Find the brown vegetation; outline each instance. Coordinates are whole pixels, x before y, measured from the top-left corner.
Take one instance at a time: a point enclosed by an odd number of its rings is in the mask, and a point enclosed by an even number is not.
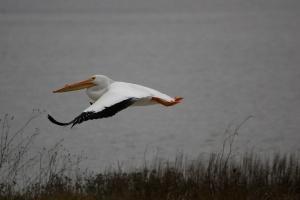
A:
[[[26,154],[21,152],[30,147],[26,141],[31,141],[35,133],[24,141],[13,150],[9,150],[8,143],[16,133],[10,136],[8,128],[2,128],[0,163],[1,177],[5,177],[0,184],[0,199],[39,199],[43,200],[54,199],[70,199],[131,200],[135,199],[144,200],[159,200],[168,199],[172,200],[215,199],[229,200],[245,199],[249,200],[264,199],[295,199],[300,199],[300,160],[297,155],[277,154],[265,159],[260,158],[258,154],[252,153],[247,153],[237,158],[232,157],[232,146],[239,129],[248,118],[230,132],[229,130],[224,131],[228,136],[224,141],[221,153],[212,153],[207,160],[201,158],[191,161],[187,161],[182,154],[177,156],[174,161],[155,161],[142,167],[132,170],[114,169],[96,174],[80,172],[71,174],[66,173],[78,164],[78,160],[72,161],[69,154],[60,153],[59,145],[54,145],[52,149],[45,150],[36,158],[24,159]],[[30,162],[30,166],[41,165],[33,177],[37,177],[21,188],[16,187],[18,174]],[[2,171],[8,163],[12,163],[9,172]],[[8,115],[1,122],[2,127],[7,126]],[[43,162],[39,161],[42,154]],[[61,158],[68,155],[69,159]],[[4,152],[13,151],[9,154]],[[20,157],[11,156],[16,154]]]

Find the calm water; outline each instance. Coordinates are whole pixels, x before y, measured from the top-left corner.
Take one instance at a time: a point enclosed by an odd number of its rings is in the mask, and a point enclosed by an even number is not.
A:
[[[32,126],[42,129],[38,141],[38,146],[47,146],[64,137],[64,145],[74,153],[83,152],[88,156],[87,164],[90,168],[107,166],[118,161],[133,164],[143,161],[144,155],[148,158],[156,154],[163,157],[171,157],[178,152],[184,152],[189,155],[195,156],[220,149],[224,131],[229,123],[236,125],[250,114],[255,116],[242,127],[235,148],[241,151],[253,148],[260,152],[283,151],[299,151],[300,133],[300,67],[299,12],[269,11],[229,12],[204,12],[189,14],[67,14],[62,15],[46,14],[1,14],[0,19],[0,114],[9,113],[16,115],[15,124],[22,122],[29,116],[33,108],[44,109],[61,121],[69,121],[89,105],[88,99],[83,91],[63,94],[52,94],[51,91],[68,83],[84,79],[94,74],[105,74],[116,80],[132,82],[155,88],[170,95],[186,97],[183,103],[175,107],[167,108],[158,106],[130,108],[111,118],[86,122],[72,129],[59,127],[52,124],[44,116],[33,122]]]

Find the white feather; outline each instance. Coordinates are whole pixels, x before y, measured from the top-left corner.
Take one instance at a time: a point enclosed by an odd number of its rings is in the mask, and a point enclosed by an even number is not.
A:
[[[99,112],[103,110],[107,107],[109,107],[120,102],[130,98],[136,99],[135,106],[150,105],[152,105],[156,103],[152,101],[151,100],[152,97],[158,97],[167,101],[171,101],[175,100],[171,97],[156,90],[150,88],[135,84],[123,82],[114,82],[109,85],[109,86],[106,92],[97,100],[91,106],[84,110],[84,112]]]

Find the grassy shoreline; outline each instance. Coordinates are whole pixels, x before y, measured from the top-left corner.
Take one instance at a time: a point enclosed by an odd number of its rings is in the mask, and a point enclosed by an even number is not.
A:
[[[110,199],[114,200],[123,199],[181,199],[256,199],[300,199],[300,158],[294,155],[283,155],[277,154],[268,160],[261,160],[257,154],[250,153],[244,155],[237,160],[231,159],[228,161],[222,158],[221,154],[211,154],[208,161],[198,160],[188,163],[184,163],[182,155],[177,157],[174,162],[166,161],[160,161],[151,166],[145,166],[131,170],[113,169],[96,174],[82,173],[73,178],[68,176],[63,173],[53,174],[49,177],[48,181],[43,184],[38,183],[30,185],[21,192],[15,191],[6,191],[2,190],[0,193],[0,199],[104,199],[102,200]]]
[[[74,156],[64,149],[60,141],[49,148],[44,148],[35,155],[29,153],[35,138],[39,135],[39,130],[30,130],[26,133],[29,124],[43,113],[39,111],[33,113],[20,129],[12,132],[10,128],[13,120],[13,116],[5,115],[0,121],[0,176],[0,200],[34,200],[38,199],[45,200],[55,199],[74,200],[78,199],[89,200],[131,200],[135,199],[142,200],[192,200],[197,199],[204,200],[208,199],[219,200],[237,200],[241,199],[254,200],[258,199],[287,200],[300,200],[300,154],[283,154],[277,153],[265,158],[254,152],[246,153],[238,157],[233,156],[233,148],[234,142],[240,128],[251,116],[247,118],[235,127],[226,129],[224,133],[226,137],[223,142],[221,152],[212,153],[205,159],[200,157],[195,160],[186,159],[183,154],[177,155],[173,161],[167,160],[155,159],[151,162],[146,161],[144,165],[131,170],[120,167],[113,169],[107,169],[99,173],[83,171],[78,168],[79,164],[83,159],[79,156]],[[24,186],[20,187],[18,180],[23,179]],[[28,174],[29,170],[34,173]]]

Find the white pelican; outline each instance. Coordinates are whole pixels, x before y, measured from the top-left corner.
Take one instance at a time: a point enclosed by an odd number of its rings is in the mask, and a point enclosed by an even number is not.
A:
[[[130,83],[114,81],[106,76],[102,75],[95,75],[90,78],[86,80],[72,84],[66,85],[60,89],[53,91],[53,93],[59,93],[73,91],[83,89],[87,89],[86,93],[91,100],[90,106],[86,109],[78,116],[71,121],[66,123],[59,122],[55,120],[52,116],[48,115],[48,119],[53,123],[62,126],[66,126],[72,124],[72,127],[77,124],[79,124],[84,121],[102,118],[110,117],[114,115],[118,112],[130,106],[143,106],[156,104],[160,104],[166,106],[172,106],[181,102],[182,97],[177,97],[173,98],[156,90],[140,85]]]

